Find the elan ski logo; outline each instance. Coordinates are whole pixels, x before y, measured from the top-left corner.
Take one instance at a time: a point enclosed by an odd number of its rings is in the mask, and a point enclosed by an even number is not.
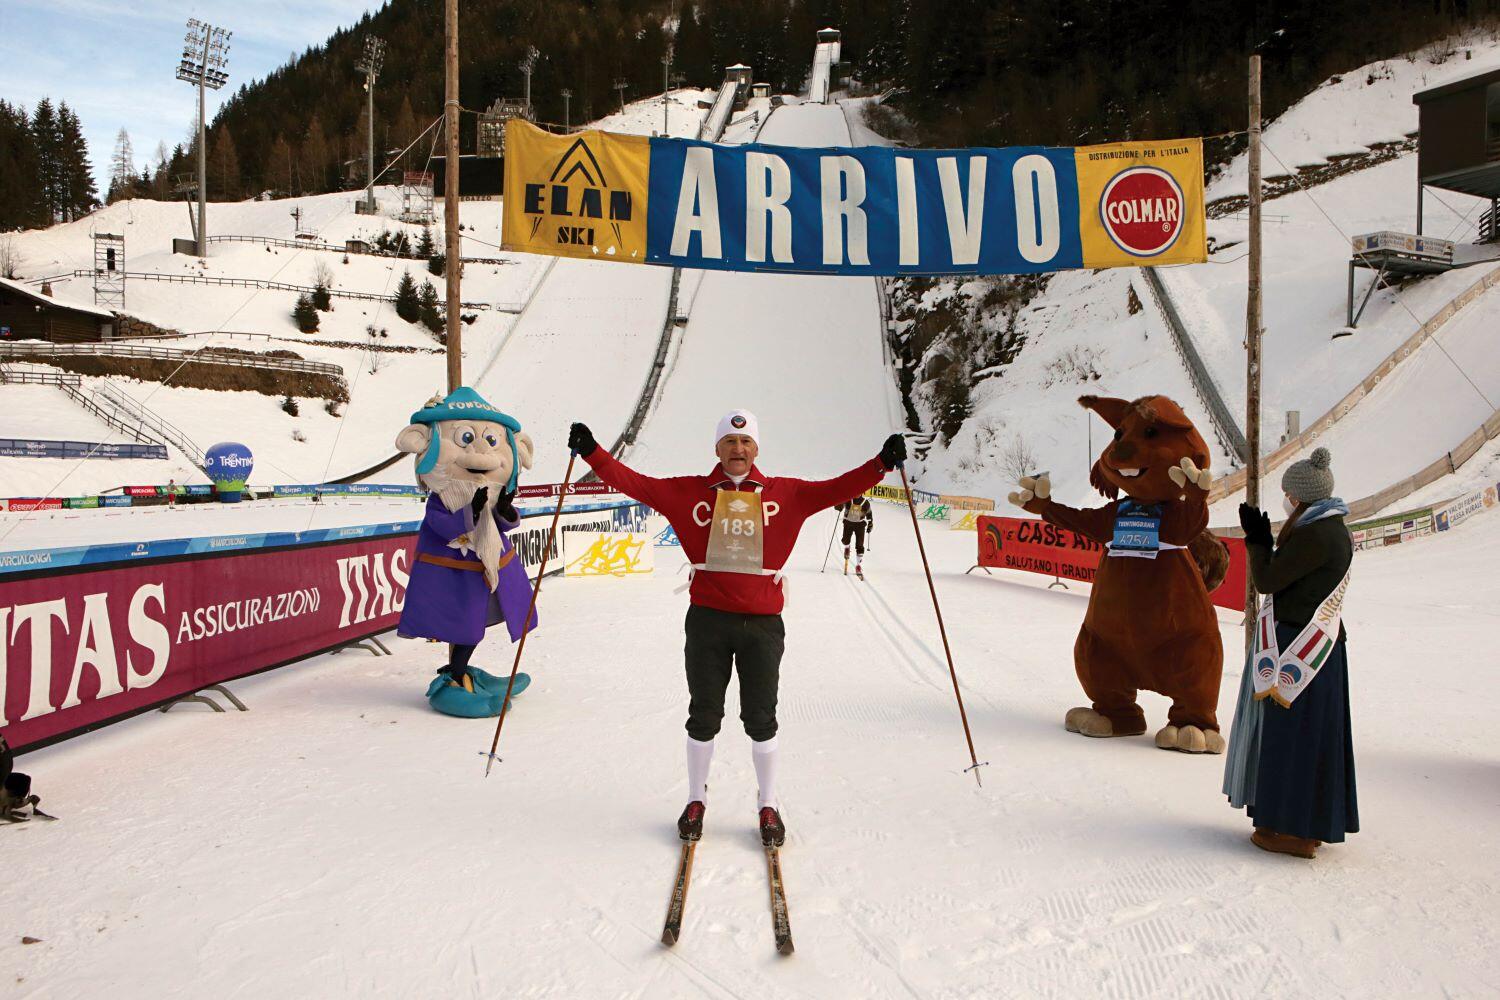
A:
[[[560,245],[593,246],[597,243],[595,226],[608,220],[616,246],[623,246],[620,224],[630,222],[633,214],[632,193],[628,190],[610,190],[608,178],[584,137],[580,136],[570,145],[553,170],[546,183],[528,183],[524,185],[523,197],[524,213],[531,217],[531,238],[535,239],[543,225],[549,222],[555,224],[554,241]]]
[[[1120,171],[1106,185],[1100,199],[1099,211],[1102,225],[1114,243],[1124,252],[1139,257],[1153,257],[1165,252],[1175,243],[1182,231],[1185,203],[1183,191],[1171,174],[1156,167],[1139,166]]]

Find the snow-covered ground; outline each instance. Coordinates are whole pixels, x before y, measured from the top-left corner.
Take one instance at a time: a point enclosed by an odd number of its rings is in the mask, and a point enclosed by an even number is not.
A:
[[[4,829],[7,878],[0,890],[0,956],[11,997],[137,996],[1122,997],[1488,996],[1500,971],[1491,896],[1500,876],[1499,759],[1488,736],[1490,665],[1478,651],[1500,605],[1500,518],[1485,516],[1432,540],[1359,555],[1346,611],[1363,831],[1309,863],[1260,853],[1248,843],[1249,823],[1219,795],[1222,760],[1157,751],[1148,737],[1094,742],[1063,731],[1062,713],[1081,700],[1070,657],[1085,591],[1050,591],[1034,576],[970,574],[976,536],[929,525],[925,532],[985,779],[975,788],[909,523],[902,509],[879,504],[868,585],[819,570],[831,515],[810,522],[794,555],[782,692],[783,801],[790,835],[783,857],[797,955],[781,960],[773,952],[762,855],[754,833],[754,775],[731,695],[680,944],[670,952],[657,944],[677,850],[673,824],[683,802],[680,554],[660,549],[654,578],[552,581],[541,598],[542,628],[526,649],[534,682],[507,723],[497,773],[482,777],[490,723],[437,716],[421,699],[435,656],[426,643],[394,641],[395,657],[326,656],[231,685],[252,710],[220,716],[196,705],[147,715],[21,758],[59,822]],[[512,648],[493,637],[475,659],[494,670]],[[1227,723],[1239,676],[1230,664],[1219,708]],[[1223,615],[1226,647],[1239,643],[1238,619]],[[1152,724],[1163,722],[1165,703],[1143,696]],[[1440,665],[1413,684],[1412,662]]]

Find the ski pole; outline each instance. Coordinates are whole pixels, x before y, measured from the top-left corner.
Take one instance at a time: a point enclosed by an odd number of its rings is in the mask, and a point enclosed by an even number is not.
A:
[[[558,502],[549,532],[544,542],[541,561],[529,608],[523,622],[523,633],[518,643],[512,670],[507,685],[492,744],[487,757],[485,776],[488,777],[494,761],[498,759],[496,753],[503,725],[508,709],[515,680],[530,630],[530,624],[535,611],[540,589],[567,492],[577,453],[572,451],[559,494]]]
[[[983,787],[978,768],[983,766],[977,759],[970,729],[942,616],[922,538],[911,491],[902,463],[898,465],[907,502],[937,620],[950,674],[971,759],[971,766],[965,771],[973,771],[978,785]]]
[[[837,533],[841,516],[835,508],[836,515],[834,527],[831,533],[827,549],[825,552],[825,558],[822,569],[820,569],[820,573],[825,572],[828,559],[831,553],[831,548]]]

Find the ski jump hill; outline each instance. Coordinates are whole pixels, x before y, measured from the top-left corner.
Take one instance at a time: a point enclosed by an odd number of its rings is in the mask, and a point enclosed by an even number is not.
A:
[[[1222,760],[1158,751],[1148,737],[1091,741],[1063,731],[1062,714],[1081,700],[1071,654],[1089,588],[1001,570],[974,575],[975,534],[921,522],[985,781],[975,787],[912,525],[905,507],[878,502],[865,583],[821,567],[835,514],[810,521],[791,557],[781,697],[783,863],[797,955],[775,955],[749,748],[730,693],[681,942],[661,948],[683,786],[682,551],[660,546],[652,575],[549,580],[524,665],[534,681],[509,715],[493,776],[482,777],[492,726],[432,713],[421,695],[445,653],[437,645],[382,634],[390,655],[359,645],[230,682],[249,712],[180,705],[27,753],[20,760],[59,823],[1,826],[0,955],[8,997],[405,996],[708,998],[1072,998],[1490,996],[1499,977],[1492,895],[1500,875],[1491,660],[1500,517],[1480,517],[1422,543],[1360,552],[1346,608],[1363,830],[1310,865],[1253,850],[1247,820],[1222,801]],[[884,338],[889,320],[874,281],[542,261],[477,267],[474,284],[517,309],[483,311],[466,332],[466,370],[485,394],[522,417],[540,445],[533,484],[561,477],[566,422],[584,418],[604,440],[647,406],[625,460],[650,473],[706,471],[714,420],[734,405],[759,413],[767,473],[823,476],[866,460],[901,419]],[[1128,310],[1132,273],[1059,274],[1027,315],[1028,345],[1005,379],[986,379],[962,434],[932,451],[925,478],[993,496],[1008,488],[987,448],[1022,436],[1080,501],[1092,452],[1070,380],[1121,394],[1167,391],[1209,420],[1156,314]],[[309,482],[380,463],[406,414],[441,383],[442,361],[420,331],[342,303],[324,321],[345,342],[378,321],[407,352],[376,366],[368,349],[299,345],[306,359],[343,365],[352,397],[345,415],[292,416],[239,394],[132,386],[195,438],[245,437],[278,475]],[[0,517],[30,544],[153,543],[188,536],[352,530],[416,516],[410,498],[42,513]],[[92,592],[86,613],[68,601],[68,643],[87,633],[93,651],[54,670],[143,676],[159,602]],[[841,105],[791,100],[725,116],[723,140],[837,146],[858,135]],[[283,322],[287,301],[164,284],[152,315],[178,309],[190,332]],[[24,401],[28,431],[109,432],[54,385],[0,385],[0,399]],[[246,243],[207,263],[305,282],[314,260]],[[1169,287],[1216,375],[1229,371],[1191,288],[1172,275]],[[87,246],[86,231],[47,232],[22,244],[64,271]],[[352,261],[347,284],[377,295],[400,273],[385,261]],[[320,598],[346,610],[380,598],[347,571]],[[1403,335],[1373,307],[1366,371]],[[491,205],[466,203],[466,236],[498,244]],[[514,648],[491,636],[472,662],[503,674]],[[361,232],[330,195],[321,226],[338,239]],[[673,134],[698,134],[703,114],[674,103]],[[649,131],[661,107],[632,106],[617,125]],[[1240,677],[1231,656],[1217,707],[1229,719]],[[1226,650],[1241,642],[1239,615],[1218,618]],[[1145,695],[1148,720],[1164,719],[1165,700]],[[110,643],[106,611],[129,620]],[[0,601],[0,627],[23,617]],[[55,621],[35,602],[26,620]]]

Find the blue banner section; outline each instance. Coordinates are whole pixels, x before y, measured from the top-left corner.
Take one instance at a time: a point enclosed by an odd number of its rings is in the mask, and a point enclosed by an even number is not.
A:
[[[1073,148],[1032,147],[920,150],[862,147],[832,150],[754,145],[725,146],[693,141],[652,139],[649,186],[647,260],[652,263],[699,268],[877,275],[953,273],[1028,273],[1083,267],[1078,184]]]
[[[133,498],[128,495],[105,495],[101,497],[101,506],[106,507],[130,507],[133,502]]]
[[[0,438],[0,457],[12,457],[124,459],[164,459],[168,458],[166,446],[158,444],[119,443],[18,439]]]
[[[320,543],[416,533],[421,524],[419,520],[313,529],[297,532],[279,532],[169,539],[4,552],[0,552],[0,575],[38,570],[135,561],[147,559]],[[643,524],[648,511],[634,500],[565,505],[567,513],[617,509],[616,526]],[[549,504],[533,510],[521,510],[522,518],[551,515],[555,508]]]

